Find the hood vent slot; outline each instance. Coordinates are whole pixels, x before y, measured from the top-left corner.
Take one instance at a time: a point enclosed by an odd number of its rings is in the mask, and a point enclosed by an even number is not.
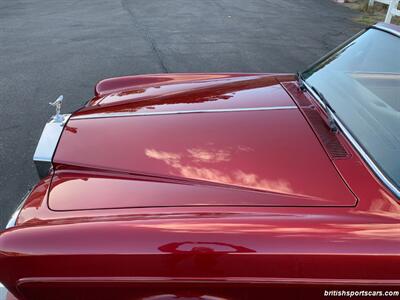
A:
[[[331,132],[315,108],[305,107],[303,110],[311,125],[318,136],[320,140],[332,159],[342,159],[350,157],[349,153],[346,150],[340,142],[334,133]]]
[[[299,87],[295,83],[291,82],[285,82],[281,84],[291,96],[298,106],[318,137],[321,143],[329,155],[331,159],[345,159],[351,156],[338,139],[335,133],[332,133],[312,102],[306,95],[306,93],[303,93]]]

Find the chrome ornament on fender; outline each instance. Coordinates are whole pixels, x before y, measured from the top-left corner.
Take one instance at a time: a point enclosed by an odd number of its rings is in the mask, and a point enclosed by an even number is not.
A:
[[[52,159],[60,137],[66,123],[71,115],[69,114],[61,114],[61,107],[63,99],[61,94],[55,101],[49,104],[56,108],[56,113],[48,123],[46,124],[44,128],[33,157],[37,170],[38,174],[40,178],[47,176],[52,165]]]

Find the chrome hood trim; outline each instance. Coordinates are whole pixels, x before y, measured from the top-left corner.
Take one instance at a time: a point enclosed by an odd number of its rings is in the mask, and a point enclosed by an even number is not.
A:
[[[71,115],[70,114],[62,115],[63,121],[58,123],[57,120],[53,119],[46,123],[35,151],[33,158],[34,162],[36,166],[39,177],[43,178],[48,175],[50,169],[52,165],[52,159],[64,128]]]
[[[231,112],[254,111],[278,110],[293,109],[297,109],[297,106],[293,105],[288,106],[257,107],[251,108],[242,108],[220,109],[201,109],[193,110],[171,111],[150,112],[146,113],[129,112],[107,113],[97,113],[89,115],[77,116],[73,116],[70,120],[89,119],[105,118],[120,117],[145,116],[168,115],[182,114],[203,113],[216,113]]]

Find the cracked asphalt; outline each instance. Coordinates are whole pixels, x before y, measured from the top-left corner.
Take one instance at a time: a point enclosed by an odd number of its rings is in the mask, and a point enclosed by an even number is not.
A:
[[[99,0],[65,0],[61,1],[45,0],[0,0],[0,228],[4,225],[26,191],[38,181],[32,159],[33,154],[44,124],[54,111],[47,104],[62,93],[64,97],[63,113],[73,111],[93,96],[93,85],[103,78],[132,74],[172,72],[294,72],[302,69],[361,29],[360,25],[351,22],[354,13],[330,0],[126,0],[119,1]]]

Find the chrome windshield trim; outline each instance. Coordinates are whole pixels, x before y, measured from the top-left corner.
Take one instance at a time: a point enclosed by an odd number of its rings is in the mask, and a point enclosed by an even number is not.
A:
[[[42,133],[35,151],[33,158],[40,178],[46,177],[51,166],[53,156],[57,146],[64,127],[71,115],[67,114],[68,115],[62,115],[63,119],[63,122],[58,122],[54,119],[50,120],[45,126]]]
[[[349,131],[336,115],[332,114],[335,121],[340,129],[347,138],[356,149],[361,156],[373,171],[377,177],[381,180],[382,183],[388,187],[390,191],[394,193],[400,199],[400,190],[396,188],[396,187],[383,173],[369,156],[366,152]],[[320,98],[312,89],[308,83],[304,80],[304,84],[308,91],[319,103],[323,108],[327,108],[323,102]]]
[[[373,28],[383,31],[387,32],[398,37],[400,37],[400,32],[393,29],[389,28],[388,27],[377,24],[378,25],[374,25],[370,27]]]
[[[146,116],[169,115],[182,114],[205,113],[215,113],[232,112],[255,111],[281,110],[291,109],[295,109],[298,107],[293,105],[294,106],[286,106],[264,107],[247,108],[217,109],[191,110],[173,111],[149,112],[145,113],[129,112],[107,113],[97,113],[89,115],[75,116],[71,117],[71,120],[89,119],[104,118],[123,117]]]

